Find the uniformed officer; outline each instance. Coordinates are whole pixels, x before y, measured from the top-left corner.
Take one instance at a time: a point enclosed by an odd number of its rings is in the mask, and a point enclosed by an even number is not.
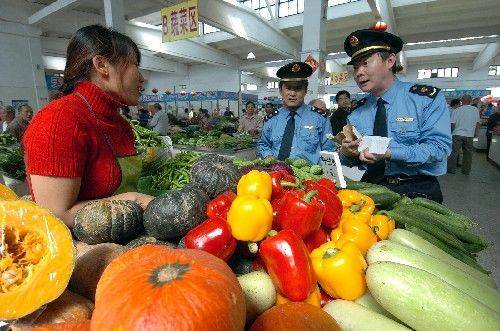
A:
[[[395,191],[410,197],[423,196],[442,203],[442,195],[437,177],[446,173],[448,156],[451,150],[450,118],[445,98],[439,88],[425,85],[417,85],[400,81],[395,75],[399,68],[396,62],[396,55],[403,48],[403,41],[397,36],[384,31],[367,29],[353,32],[345,39],[344,48],[352,60],[347,64],[352,64],[354,69],[354,79],[361,90],[368,93],[367,97],[360,100],[347,120],[363,135],[383,136],[391,138],[388,150],[384,155],[371,154],[366,150],[358,152],[359,141],[349,136],[342,141],[342,160],[348,165],[358,165],[368,169],[361,180],[384,185]]]
[[[272,155],[282,161],[287,158],[304,159],[313,164],[318,164],[321,150],[333,151],[333,144],[327,137],[331,132],[331,125],[324,110],[318,109],[304,104],[304,98],[307,92],[308,78],[312,73],[312,69],[308,64],[301,62],[294,62],[281,67],[277,72],[277,77],[280,78],[279,88],[283,103],[282,107],[265,117],[261,137],[258,144],[259,157],[264,158]]]

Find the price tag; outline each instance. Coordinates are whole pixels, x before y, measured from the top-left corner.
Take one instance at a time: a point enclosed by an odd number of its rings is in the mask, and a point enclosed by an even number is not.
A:
[[[346,188],[346,183],[343,172],[342,167],[338,153],[336,152],[320,151],[320,163],[324,173],[324,176],[335,181],[336,184],[342,188]]]

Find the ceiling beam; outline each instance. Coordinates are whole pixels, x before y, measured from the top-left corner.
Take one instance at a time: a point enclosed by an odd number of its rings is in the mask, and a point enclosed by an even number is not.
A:
[[[134,23],[128,23],[125,27],[125,33],[133,39],[137,43],[140,48],[154,52],[157,52],[183,59],[215,65],[235,68],[239,66],[239,60],[235,57],[229,54],[216,49],[206,44],[196,41],[188,39],[165,43],[162,42],[162,33],[161,28],[144,24]]]
[[[497,43],[491,43],[486,45],[478,54],[474,60],[473,65],[473,71],[475,71],[491,63],[495,58],[498,55],[500,47],[500,42],[495,42]]]
[[[300,55],[298,44],[266,20],[253,10],[246,8],[242,5],[221,0],[205,0],[199,2],[199,14],[201,20],[224,31],[228,32],[281,55],[297,59]]]
[[[140,68],[143,69],[158,72],[163,72],[175,75],[185,76],[189,73],[186,65],[175,61],[165,59],[158,56],[153,52],[147,50],[141,49],[141,61]]]
[[[57,0],[38,11],[32,15],[28,19],[28,24],[34,24],[45,19],[49,16],[54,14],[64,9],[69,9],[76,4],[80,0]]]

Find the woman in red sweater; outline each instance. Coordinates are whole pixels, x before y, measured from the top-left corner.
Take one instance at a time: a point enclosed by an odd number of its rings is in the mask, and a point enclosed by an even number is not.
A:
[[[119,113],[119,108],[125,105],[137,105],[140,94],[143,89],[144,79],[139,71],[140,53],[137,46],[129,37],[98,25],[93,25],[79,29],[68,45],[62,90],[63,96],[51,102],[37,113],[24,135],[25,161],[32,196],[38,204],[49,209],[72,228],[75,213],[85,204],[92,200],[103,199],[130,200],[138,202],[144,209],[152,199],[150,196],[134,192],[141,166],[140,159],[136,154],[132,129],[130,125]]]

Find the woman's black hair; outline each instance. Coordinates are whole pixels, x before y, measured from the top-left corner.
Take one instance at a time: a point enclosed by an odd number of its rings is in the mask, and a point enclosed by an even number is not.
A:
[[[134,41],[129,37],[114,30],[98,25],[91,25],[83,27],[78,30],[70,41],[67,49],[66,60],[63,83],[60,90],[64,95],[71,93],[77,84],[90,78],[90,73],[93,65],[92,62],[93,57],[100,55],[104,57],[112,63],[120,64],[135,60],[139,65],[141,58],[140,52]]]
[[[249,104],[252,104],[255,108],[255,103],[252,101],[247,101],[245,105],[246,108]]]

